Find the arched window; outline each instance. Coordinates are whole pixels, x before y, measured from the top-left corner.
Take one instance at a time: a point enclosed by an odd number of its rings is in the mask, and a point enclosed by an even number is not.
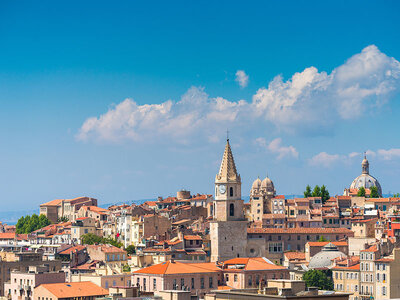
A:
[[[230,197],[233,197],[233,187],[230,187]]]
[[[234,216],[234,205],[235,204],[231,203],[229,209],[230,207],[230,216]]]

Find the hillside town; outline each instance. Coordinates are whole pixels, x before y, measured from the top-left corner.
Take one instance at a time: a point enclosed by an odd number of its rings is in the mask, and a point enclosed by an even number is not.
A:
[[[241,181],[228,138],[220,167],[215,179],[215,195],[193,194],[186,190],[180,190],[173,196],[145,202],[139,205],[113,205],[107,208],[98,207],[98,200],[90,197],[52,200],[40,205],[40,222],[44,220],[46,225],[30,232],[24,217],[15,225],[0,224],[0,296],[11,300],[100,299],[251,299],[255,298],[270,299],[388,299],[400,297],[400,214],[400,198],[394,197],[383,198],[381,184],[370,173],[369,163],[365,154],[361,166],[361,174],[345,188],[343,194],[332,197],[307,195],[303,198],[288,198],[277,193],[271,178],[255,179],[249,192],[250,200],[248,204],[242,200]]]

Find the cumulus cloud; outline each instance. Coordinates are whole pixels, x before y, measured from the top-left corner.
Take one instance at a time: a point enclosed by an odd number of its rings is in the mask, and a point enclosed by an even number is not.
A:
[[[283,146],[282,144],[282,140],[281,138],[277,138],[268,143],[267,142],[265,138],[260,137],[255,140],[255,143],[261,147],[266,149],[270,151],[272,153],[277,154],[277,159],[281,159],[285,157],[291,157],[298,158],[298,153],[295,147],[291,145],[289,146]]]
[[[384,150],[386,149],[381,149],[377,150],[377,153],[379,157],[385,160],[391,160],[400,157],[400,149],[398,148],[391,148],[393,149]]]
[[[81,127],[77,135],[77,140],[87,140],[92,138],[97,140],[110,141],[132,140],[137,141],[148,141],[160,138],[175,138],[185,143],[185,138],[191,135],[197,135],[202,128],[202,134],[207,136],[212,140],[215,133],[215,126],[220,125],[221,128],[227,128],[238,120],[238,115],[243,112],[248,105],[245,101],[231,102],[221,97],[211,98],[205,93],[203,88],[191,87],[182,97],[180,101],[176,103],[170,100],[160,104],[151,104],[139,105],[132,99],[126,99],[110,109],[104,114],[98,117],[92,117],[87,119]]]
[[[243,101],[233,101],[219,97],[212,98],[200,87],[191,87],[178,102],[169,100],[159,104],[150,104],[140,105],[132,99],[127,99],[109,109],[104,114],[86,119],[76,135],[79,140],[90,140],[119,141],[125,139],[139,141],[146,141],[159,138],[172,138],[180,142],[186,142],[192,137],[204,136],[215,142],[225,128],[239,128],[243,131],[253,131],[255,126],[265,126],[271,123],[279,129],[290,132],[300,132],[321,134],[328,132],[337,121],[356,119],[376,107],[383,105],[400,86],[400,62],[384,54],[376,46],[372,45],[365,48],[329,73],[319,71],[314,67],[307,68],[301,72],[296,73],[286,81],[280,76],[276,76],[266,88],[260,88],[253,97],[251,102]],[[237,70],[236,81],[243,87],[248,85],[248,77],[243,70]],[[293,148],[279,150],[288,153],[293,156]],[[386,157],[393,156],[386,153]]]
[[[260,88],[254,96],[252,104],[256,114],[284,129],[289,130],[305,129],[310,130],[315,126],[329,127],[333,124],[335,119],[349,119],[358,117],[373,107],[383,105],[392,93],[397,90],[400,83],[400,62],[384,54],[376,46],[372,45],[363,49],[361,53],[354,55],[342,65],[336,68],[329,74],[325,72],[320,72],[314,67],[310,67],[301,72],[295,74],[285,82],[281,76],[276,76],[269,84],[267,88]]]
[[[336,163],[349,163],[353,162],[358,158],[360,163],[364,154],[360,152],[352,152],[348,154],[329,154],[325,152],[321,152],[308,160],[310,165],[316,166],[329,167]],[[366,151],[367,158],[370,157],[388,161],[400,158],[400,148],[393,148],[389,149],[379,149],[375,151],[371,150]]]
[[[249,76],[242,70],[238,70],[235,75],[236,75],[235,81],[238,82],[238,83],[242,88],[247,87],[249,80]]]
[[[310,164],[316,166],[329,167],[343,158],[343,157],[337,154],[329,154],[325,152],[322,152],[312,157],[309,161]]]

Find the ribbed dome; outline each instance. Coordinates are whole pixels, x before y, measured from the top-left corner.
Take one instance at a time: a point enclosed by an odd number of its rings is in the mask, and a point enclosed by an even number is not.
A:
[[[370,189],[372,187],[377,187],[379,196],[382,196],[382,189],[380,184],[378,180],[369,174],[369,163],[365,155],[364,158],[362,162],[362,174],[355,178],[351,184],[349,189],[358,189],[362,187],[366,189]]]
[[[267,177],[262,181],[261,186],[262,189],[267,189],[265,190],[273,192],[275,189],[274,190],[274,185],[271,179]]]
[[[332,264],[332,260],[339,257],[346,257],[346,255],[342,252],[338,250],[338,249],[333,243],[329,242],[328,244],[323,247],[321,251],[313,256],[310,260],[310,262],[308,266],[310,269],[321,268],[327,268],[331,266]]]
[[[258,189],[256,190],[260,189],[262,183],[260,179],[258,178],[253,182],[252,187],[252,189]]]

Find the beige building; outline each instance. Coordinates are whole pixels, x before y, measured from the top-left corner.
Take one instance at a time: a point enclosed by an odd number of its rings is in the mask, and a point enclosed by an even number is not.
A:
[[[96,223],[97,223],[95,219],[88,217],[79,217],[81,218],[77,218],[75,222],[71,224],[71,238],[73,243],[81,243],[81,239],[82,235],[89,234],[93,234],[101,237],[102,235],[102,230],[101,228],[97,228]]]
[[[21,252],[17,253],[11,252],[0,252],[0,296],[5,296],[9,291],[4,291],[4,283],[8,282],[10,281],[11,271],[15,270],[17,272],[27,272],[31,266],[44,265],[44,264],[48,266],[50,272],[57,272],[61,270],[61,261],[57,260],[49,261],[43,260],[43,256],[41,253],[27,252]]]
[[[250,193],[250,202],[251,206],[250,219],[252,221],[262,221],[264,214],[271,214],[273,211],[271,201],[275,197],[276,193],[273,182],[267,177],[262,181],[258,178],[253,182],[252,187]],[[276,213],[284,214],[285,206],[284,199],[281,199],[276,202],[278,205],[280,200],[282,209],[280,211],[279,208],[275,208]]]
[[[107,272],[107,268],[104,272],[96,272],[88,274],[71,274],[71,282],[85,282],[89,281],[105,289],[108,289],[112,287],[127,287],[131,286],[131,274],[111,274],[114,272]]]
[[[350,293],[352,294],[349,299],[352,300],[360,300],[359,292],[360,288],[360,265],[359,260],[344,259],[343,263],[338,264],[332,268],[332,275],[334,283],[334,288],[336,291]]]
[[[84,205],[89,206],[97,206],[97,199],[92,198],[88,197],[80,197],[72,199],[56,199],[46,203],[40,205],[40,214],[44,214],[52,223],[57,223],[58,219],[66,218],[70,221],[75,221],[77,214],[78,210]]]
[[[241,198],[241,178],[237,171],[228,138],[226,145],[219,172],[216,176],[215,181],[215,199],[213,203],[213,219],[210,223],[211,255],[211,262],[226,260],[236,257],[245,257],[247,244],[247,221],[244,216],[244,202]]]
[[[393,251],[392,255],[375,260],[375,299],[387,299],[400,298],[400,249],[396,247]]]
[[[127,264],[127,252],[117,247],[110,245],[87,245],[87,251],[89,255],[92,260],[97,260],[105,262],[108,267],[121,269],[125,265]]]
[[[10,275],[10,281],[4,284],[5,293],[8,297],[8,299],[16,300],[27,299],[38,299],[34,293],[34,289],[41,284],[46,283],[60,283],[65,282],[66,277],[64,272],[60,271],[56,272],[49,272],[49,266],[30,266],[28,271],[12,271]]]

